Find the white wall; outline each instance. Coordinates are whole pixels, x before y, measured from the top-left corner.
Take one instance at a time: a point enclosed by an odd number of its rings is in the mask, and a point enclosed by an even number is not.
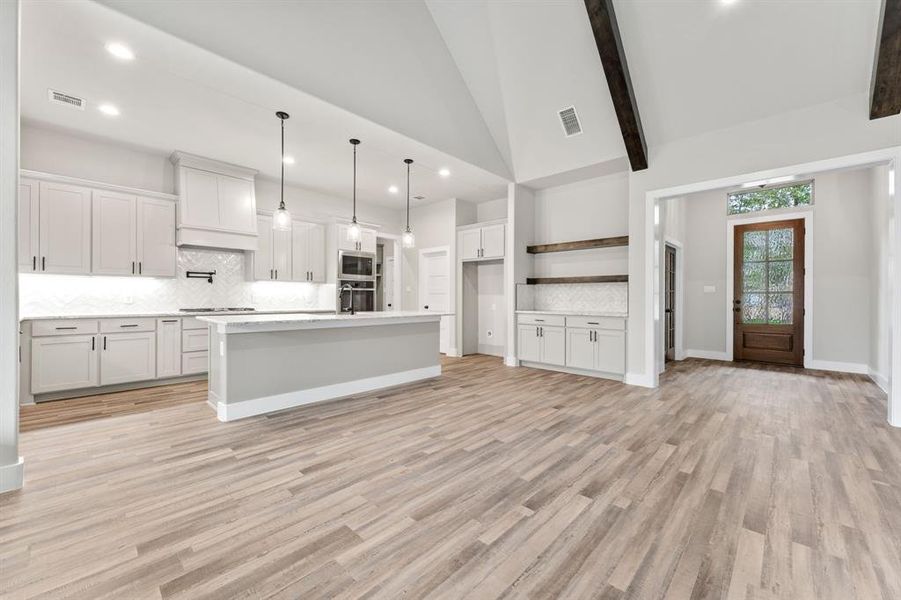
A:
[[[649,169],[629,174],[629,236],[630,311],[628,335],[627,382],[653,386],[655,363],[652,348],[657,346],[652,293],[646,286],[646,256],[653,246],[653,231],[647,228],[648,192],[819,160],[901,145],[901,115],[872,121],[868,119],[868,97],[866,93],[794,111],[649,148]]]
[[[495,200],[481,202],[476,205],[477,211],[476,222],[482,222],[507,218],[507,198],[503,197]]]
[[[875,258],[871,242],[874,202],[870,190],[871,168],[816,174],[812,229],[813,243],[812,303],[813,347],[806,349],[812,362],[848,363],[848,369],[868,365],[871,352],[871,265]],[[685,196],[685,236],[684,344],[687,351],[726,353],[726,310],[726,228],[727,218],[740,223],[741,217],[726,217],[726,189]],[[715,286],[715,293],[704,292],[704,286]],[[778,220],[778,212],[771,217]]]
[[[0,2],[0,493],[19,488],[23,485],[23,464],[20,460],[18,448],[18,355],[17,240],[17,197],[19,161],[19,2]]]
[[[871,219],[870,224],[870,286],[869,290],[870,304],[870,343],[868,364],[871,376],[887,392],[891,382],[891,318],[890,309],[891,295],[890,264],[892,251],[886,223],[890,222],[891,212],[889,208],[889,166],[879,166],[870,170]]]
[[[628,174],[624,172],[611,175],[558,186],[535,190],[535,205],[533,243],[550,243],[628,235]],[[540,277],[619,274],[626,274],[628,267],[628,248],[622,247],[608,249],[534,255],[534,275]]]
[[[419,308],[419,262],[418,258],[420,250],[434,247],[449,246],[451,250],[450,260],[453,265],[456,231],[456,198],[416,207],[411,207],[411,227],[415,235],[416,246],[412,248],[404,248],[403,253],[404,262],[403,269],[404,277],[403,310],[415,310]],[[451,305],[456,301],[452,290],[450,301]],[[453,266],[449,274],[453,275]]]

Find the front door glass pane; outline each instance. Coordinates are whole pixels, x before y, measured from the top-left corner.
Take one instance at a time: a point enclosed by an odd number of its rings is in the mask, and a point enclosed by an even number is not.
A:
[[[778,229],[749,231],[743,232],[742,299],[742,322],[746,324],[762,324],[791,325],[793,320],[793,302],[794,274],[793,261],[794,231],[791,227]]]

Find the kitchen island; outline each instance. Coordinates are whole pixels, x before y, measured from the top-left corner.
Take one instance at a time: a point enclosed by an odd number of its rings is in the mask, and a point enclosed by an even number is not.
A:
[[[441,372],[439,353],[439,337],[440,313],[403,311],[348,314],[300,314],[204,316],[197,319],[210,324],[209,402],[216,410],[219,421],[229,421],[439,376]]]

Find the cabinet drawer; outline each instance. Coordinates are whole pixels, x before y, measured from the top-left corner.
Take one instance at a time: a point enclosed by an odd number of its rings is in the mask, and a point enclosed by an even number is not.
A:
[[[97,319],[65,319],[63,320],[52,320],[34,321],[32,324],[32,336],[38,336],[62,335],[81,334],[96,334],[99,328]]]
[[[532,324],[548,326],[565,326],[565,317],[561,315],[539,314],[518,314],[518,323],[523,324]]]
[[[209,343],[209,334],[207,329],[198,330],[198,329],[183,331],[182,334],[182,352],[187,352],[207,351]]]
[[[618,330],[620,331],[625,330],[625,318],[609,317],[566,316],[566,326],[571,327],[601,329]]]
[[[204,322],[199,321],[194,317],[183,317],[182,320],[182,330],[203,329],[208,329],[208,324]]]
[[[100,332],[105,333],[136,332],[155,331],[156,327],[156,320],[153,318],[118,318],[114,319],[102,319],[100,322]]]
[[[204,351],[202,352],[195,352],[187,353],[182,355],[182,375],[194,374],[208,372],[208,352]]]

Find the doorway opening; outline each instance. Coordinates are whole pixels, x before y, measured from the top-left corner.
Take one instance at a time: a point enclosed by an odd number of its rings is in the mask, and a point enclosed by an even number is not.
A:
[[[419,251],[419,292],[420,310],[446,314],[441,317],[439,352],[446,355],[450,346],[449,341],[450,329],[449,325],[450,299],[450,271],[449,250],[447,246],[438,248],[424,249]]]
[[[664,296],[664,355],[666,363],[676,359],[676,312],[678,308],[676,299],[677,291],[676,275],[677,271],[677,248],[671,244],[665,244],[665,270],[664,279],[665,283]]]

